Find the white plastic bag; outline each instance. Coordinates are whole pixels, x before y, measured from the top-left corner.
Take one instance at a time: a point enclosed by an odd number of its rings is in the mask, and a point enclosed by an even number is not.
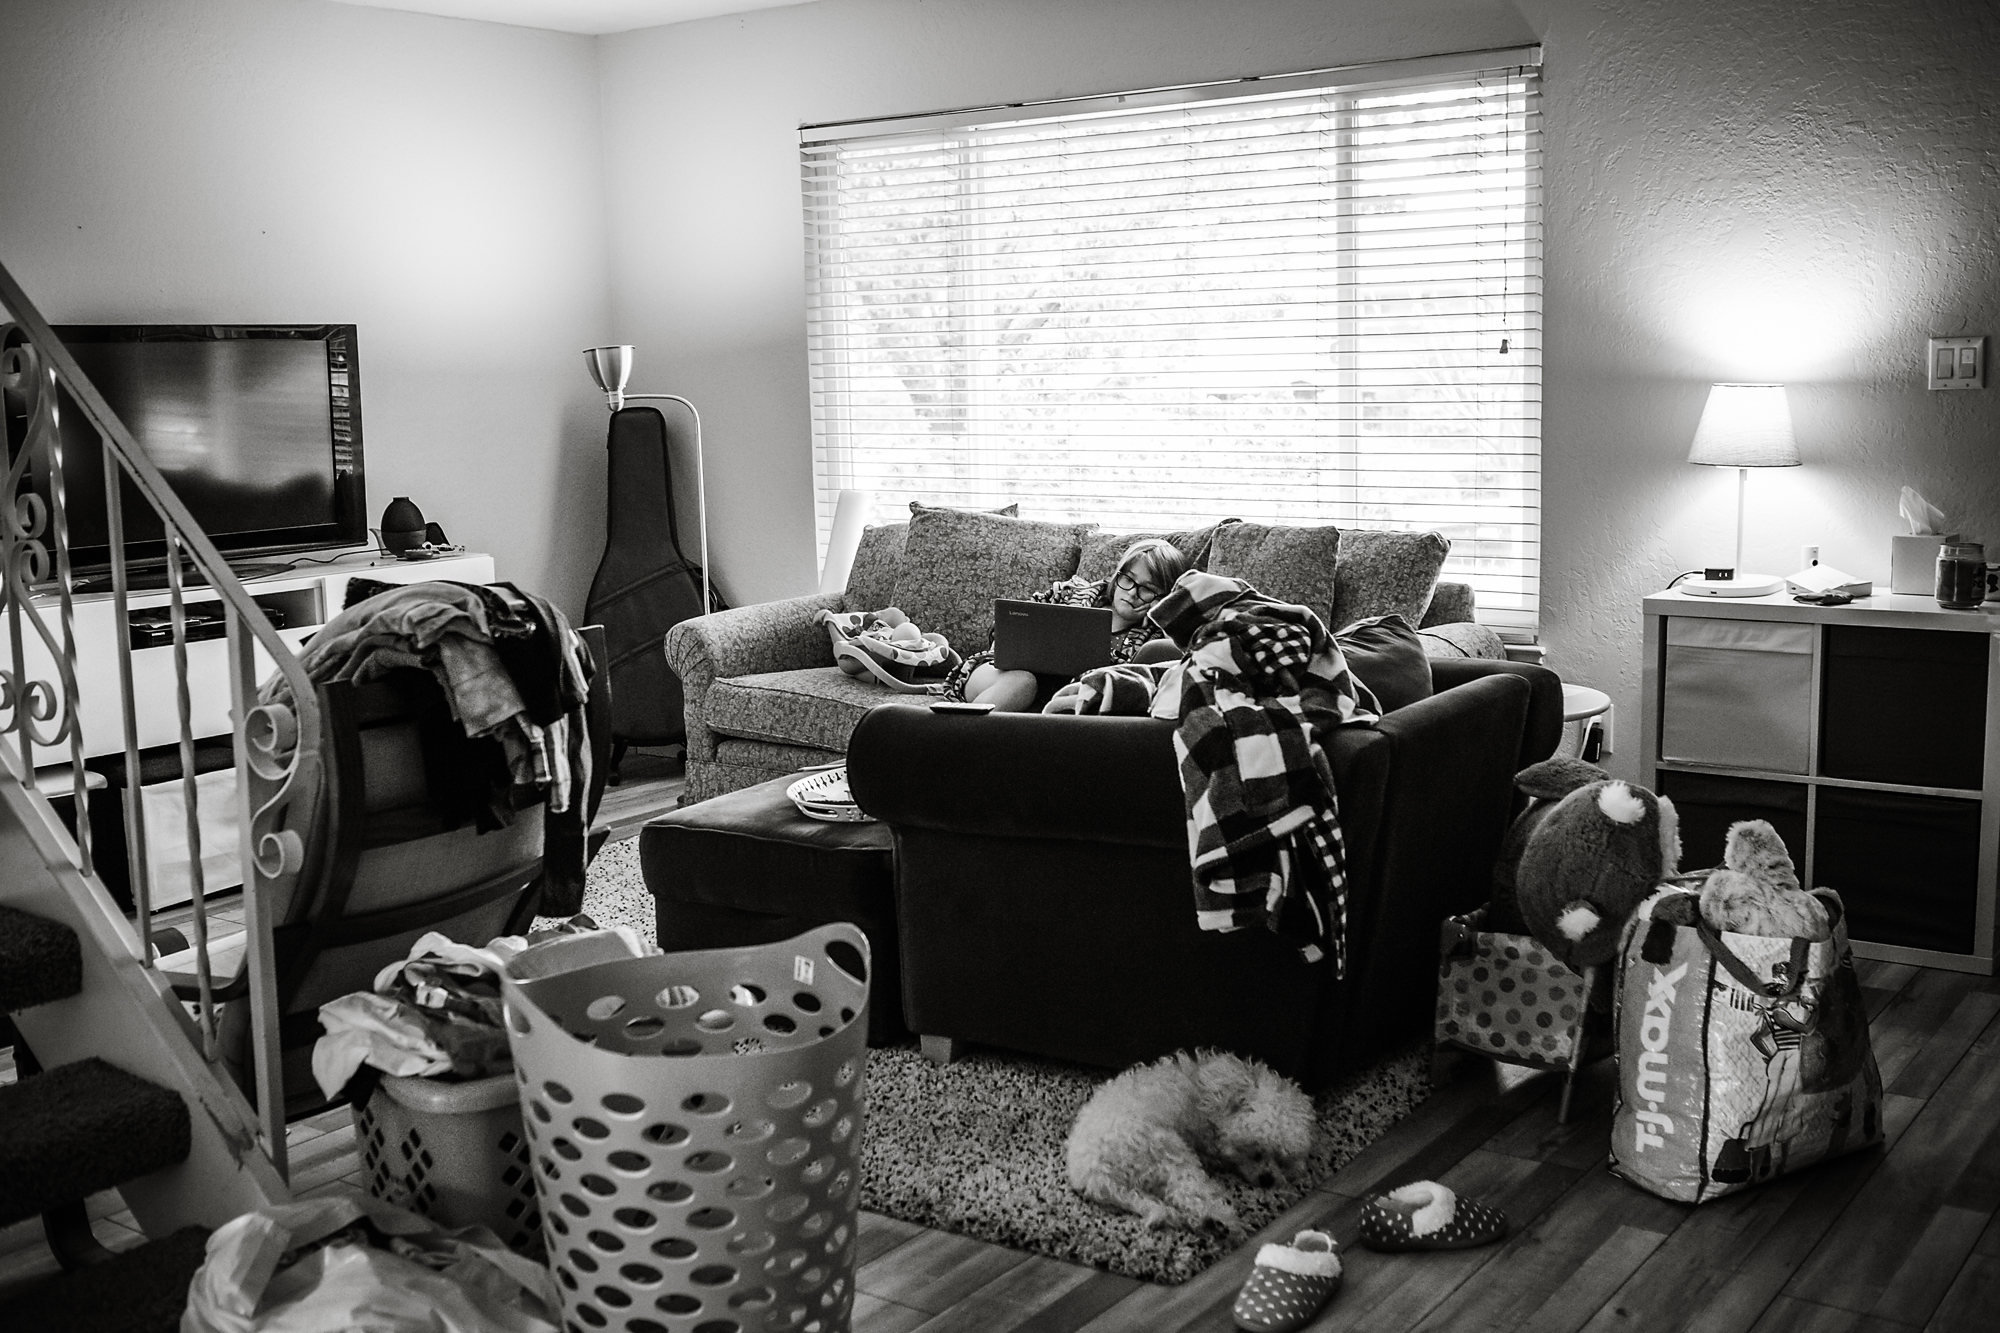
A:
[[[193,1280],[180,1333],[404,1333],[558,1333],[559,1292],[547,1269],[510,1251],[484,1226],[447,1230],[424,1217],[368,1197],[353,1195],[276,1205],[239,1216],[218,1229],[207,1242],[207,1258]],[[364,1219],[394,1247],[382,1248],[340,1234]]]

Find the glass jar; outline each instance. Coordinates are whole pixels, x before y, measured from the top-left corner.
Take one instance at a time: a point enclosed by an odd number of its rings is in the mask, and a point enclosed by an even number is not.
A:
[[[1982,544],[1970,542],[1949,542],[1941,545],[1936,566],[1936,601],[1945,609],[1977,609],[1984,598],[1985,564]]]

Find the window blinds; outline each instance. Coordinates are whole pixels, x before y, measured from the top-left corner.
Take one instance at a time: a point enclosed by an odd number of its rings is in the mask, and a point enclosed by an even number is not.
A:
[[[809,276],[808,346],[821,551],[841,489],[871,491],[878,523],[901,519],[907,501],[987,509],[1018,500],[1024,517],[1094,521],[1110,529],[1179,529],[1231,515],[1255,521],[1440,531],[1453,540],[1445,575],[1475,586],[1482,620],[1511,638],[1533,638],[1538,614],[1540,399],[1540,145],[1535,48],[1490,62],[1447,59],[801,133]]]

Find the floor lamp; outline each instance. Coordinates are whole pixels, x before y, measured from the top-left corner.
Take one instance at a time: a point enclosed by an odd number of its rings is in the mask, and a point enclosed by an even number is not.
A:
[[[1748,469],[1800,465],[1785,388],[1779,384],[1713,384],[1688,455],[1688,463],[1738,469],[1738,483],[1735,560],[1727,578],[1705,577],[1686,580],[1678,586],[1686,594],[1719,597],[1762,597],[1780,591],[1786,583],[1782,577],[1746,572],[1743,567],[1743,531]]]
[[[688,399],[674,394],[627,393],[625,388],[630,376],[635,353],[634,345],[609,345],[585,349],[583,353],[590,373],[598,388],[604,392],[607,408],[614,413],[622,409],[628,399],[676,401],[686,407],[694,418],[697,459],[697,485],[701,551],[702,583],[702,614],[707,614],[711,609],[704,467],[701,425],[698,411]]]

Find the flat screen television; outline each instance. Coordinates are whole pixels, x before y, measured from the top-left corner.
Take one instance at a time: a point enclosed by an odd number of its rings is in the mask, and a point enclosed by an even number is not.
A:
[[[367,531],[356,329],[354,325],[63,325],[53,330],[216,546],[240,568],[238,559],[366,544]],[[96,433],[64,392],[60,401],[66,502],[73,570],[86,574],[110,567],[102,450]],[[122,507],[127,560],[142,566],[165,564],[164,534],[159,518],[126,479]]]

